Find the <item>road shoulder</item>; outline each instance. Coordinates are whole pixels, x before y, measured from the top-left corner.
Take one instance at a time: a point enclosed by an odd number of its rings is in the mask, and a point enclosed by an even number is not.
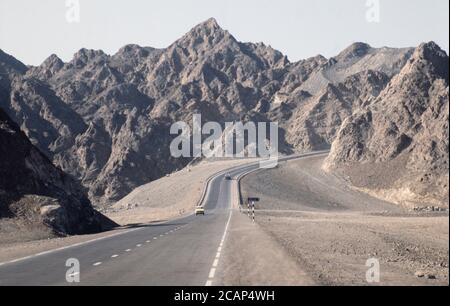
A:
[[[314,285],[312,279],[304,272],[296,261],[286,253],[282,247],[271,237],[264,232],[258,224],[252,222],[245,214],[235,211],[232,217],[224,250],[222,262],[218,271],[217,278],[217,284],[228,286],[269,286],[273,285],[294,286],[299,286]]]

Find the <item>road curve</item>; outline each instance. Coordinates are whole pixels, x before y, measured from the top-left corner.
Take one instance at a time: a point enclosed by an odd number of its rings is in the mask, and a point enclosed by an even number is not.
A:
[[[211,268],[216,262],[217,251],[223,243],[227,226],[231,217],[232,181],[224,180],[227,173],[236,178],[244,173],[259,169],[259,163],[252,163],[247,165],[233,168],[226,172],[221,172],[210,180],[204,202],[206,213],[204,217],[189,216],[176,220],[164,223],[144,226],[127,231],[121,234],[49,252],[17,261],[0,265],[0,286],[23,286],[36,285],[40,286],[67,285],[133,285],[144,286],[151,285],[162,286],[166,285],[177,286],[204,286],[211,277]],[[66,260],[76,258],[80,264],[80,283],[68,283],[65,278],[67,273]],[[316,152],[308,154],[286,157],[279,160],[283,161],[321,154],[325,152]]]

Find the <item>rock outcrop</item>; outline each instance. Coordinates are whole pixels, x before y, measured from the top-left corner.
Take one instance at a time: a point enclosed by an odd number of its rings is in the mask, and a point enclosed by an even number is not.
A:
[[[341,172],[348,176],[354,185],[388,200],[413,207],[426,205],[448,207],[449,183],[449,67],[448,55],[432,42],[420,45],[399,74],[394,77],[380,95],[365,108],[360,109],[345,120],[338,134],[326,163],[326,168]]]
[[[81,185],[53,165],[49,159],[35,147],[31,143],[20,129],[7,115],[4,111],[0,108],[0,218],[16,218],[25,220],[27,224],[40,224],[50,227],[55,234],[63,235],[70,234],[83,234],[97,232],[111,228],[115,224],[94,210]]]

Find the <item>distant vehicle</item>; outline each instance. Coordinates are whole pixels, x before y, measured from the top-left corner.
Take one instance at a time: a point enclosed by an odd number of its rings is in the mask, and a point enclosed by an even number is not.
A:
[[[225,180],[232,180],[232,178],[230,174],[228,174],[225,176]]]
[[[201,215],[205,215],[205,211],[203,207],[197,207],[195,210],[195,214],[196,216]]]

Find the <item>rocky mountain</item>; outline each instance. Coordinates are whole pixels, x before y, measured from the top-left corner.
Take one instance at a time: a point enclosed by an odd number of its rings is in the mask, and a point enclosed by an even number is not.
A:
[[[189,163],[191,159],[175,159],[170,156],[169,145],[173,137],[169,133],[170,124],[180,120],[191,122],[193,113],[201,113],[204,121],[278,121],[280,125],[280,148],[287,153],[329,148],[336,137],[342,123],[358,109],[369,104],[379,96],[391,79],[401,71],[411,57],[414,49],[373,48],[364,43],[355,43],[335,57],[330,59],[319,56],[293,63],[280,52],[262,43],[243,43],[236,40],[230,33],[219,26],[216,20],[211,19],[196,26],[181,38],[165,49],[127,45],[111,56],[99,50],[80,49],[70,62],[65,63],[54,54],[39,66],[27,68],[4,54],[0,59],[1,65],[11,71],[0,104],[39,149],[43,152],[61,169],[80,180],[89,191],[89,198],[97,205],[107,205],[120,199],[137,187],[181,168]]]
[[[285,139],[296,151],[307,151],[328,149],[334,140],[339,129],[343,121],[355,111],[372,100],[377,97],[387,84],[389,80],[388,76],[381,72],[369,70],[350,76],[341,83],[336,84],[330,83],[326,85],[314,96],[305,91],[301,91],[295,99],[282,106],[289,105],[292,109],[288,112],[281,110],[282,115],[290,114],[286,121],[282,116],[273,118],[281,122],[286,132]]]
[[[372,100],[367,107],[361,108],[345,120],[339,131],[326,164],[327,168],[341,172],[348,176],[354,185],[391,201],[415,207],[425,204],[448,207],[449,177],[449,63],[448,55],[433,42],[420,45],[398,75],[394,77],[376,99]]]
[[[94,210],[81,185],[53,165],[47,157],[34,147],[17,125],[10,119],[4,111],[0,108],[0,218],[12,218],[25,220],[27,224],[47,225],[57,234],[80,234],[97,232],[113,227],[113,223]]]

